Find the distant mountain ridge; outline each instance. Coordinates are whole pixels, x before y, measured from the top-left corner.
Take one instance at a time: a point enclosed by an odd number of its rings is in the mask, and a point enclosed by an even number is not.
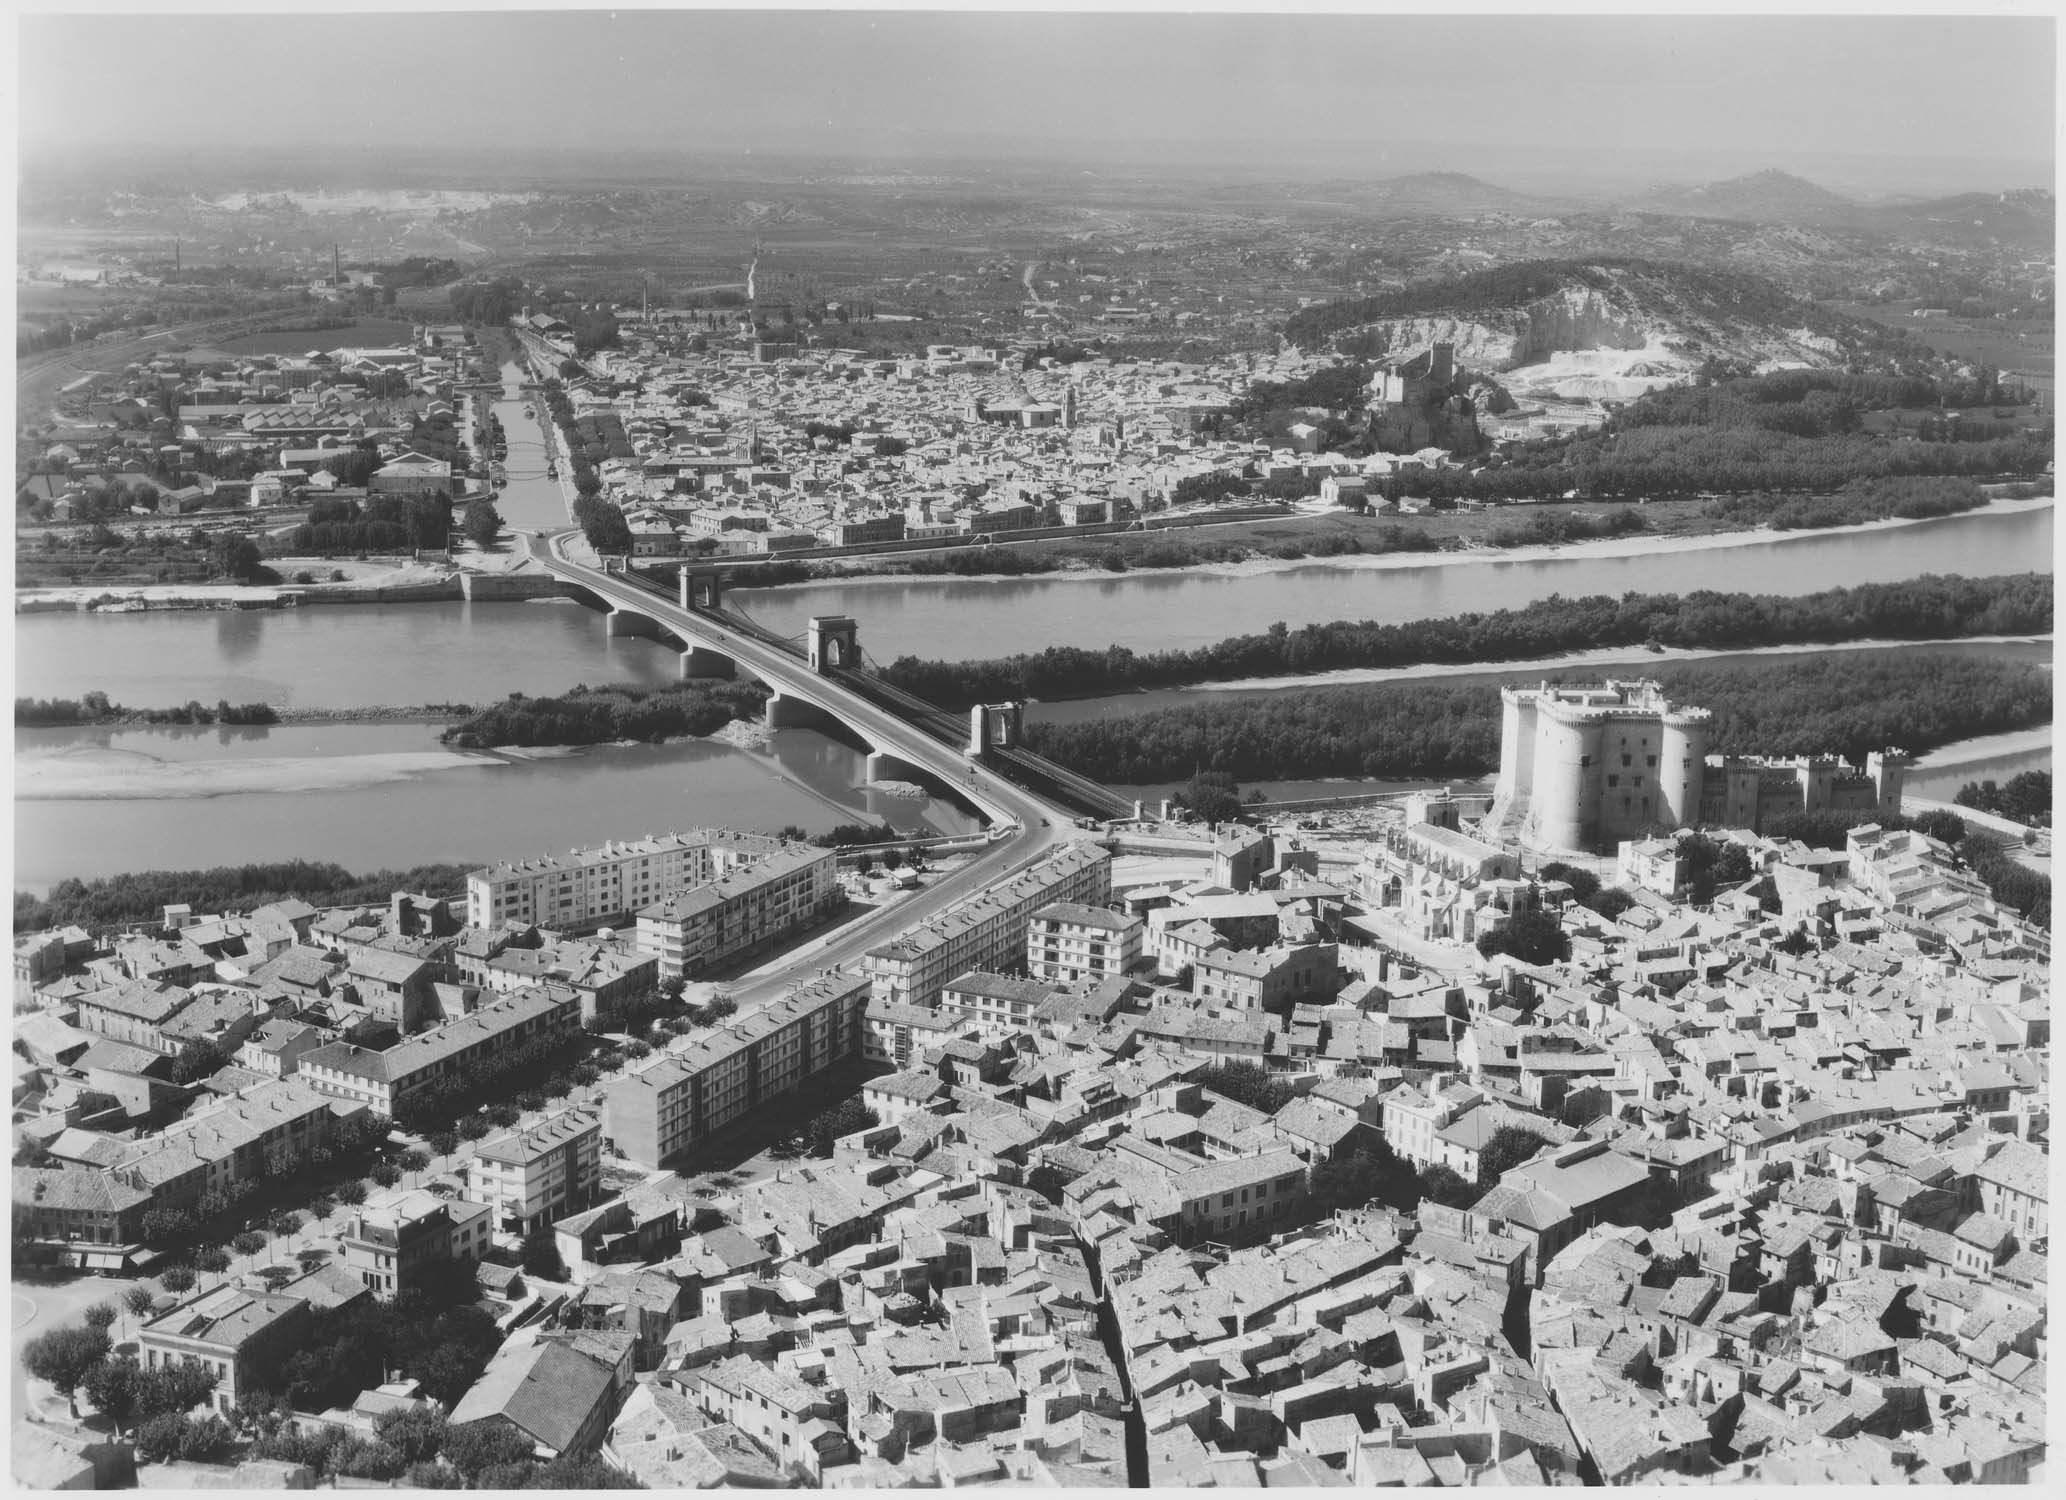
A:
[[[1775,169],[1767,170],[1693,187],[1658,187],[1627,206],[1641,210],[1691,216],[1816,225],[1855,221],[1861,215],[1861,204],[1796,175]]]

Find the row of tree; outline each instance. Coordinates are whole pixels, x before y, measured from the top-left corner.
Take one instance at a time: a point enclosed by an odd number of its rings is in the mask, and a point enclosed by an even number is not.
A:
[[[1029,747],[1095,780],[1132,785],[1166,782],[1207,768],[1241,778],[1475,776],[1497,765],[1501,702],[1495,685],[1422,683],[1280,693],[1069,723],[1028,724]],[[2050,674],[2027,663],[1936,657],[1901,658],[1891,653],[1845,654],[1737,665],[1683,664],[1656,673],[1673,699],[1711,709],[1710,748],[1727,753],[1838,753],[1858,761],[1866,752],[1894,745],[1918,753],[1959,739],[2032,727],[2051,720]]]
[[[13,922],[17,934],[73,924],[97,932],[161,920],[166,905],[185,903],[203,912],[246,911],[279,900],[298,898],[318,907],[386,902],[395,890],[451,896],[463,892],[470,864],[438,864],[354,874],[333,863],[292,860],[200,869],[129,872],[85,881],[71,877],[56,882],[45,897],[18,890],[13,897]]]
[[[2003,785],[1992,779],[1965,783],[1953,799],[1960,805],[2010,818],[2022,823],[2049,828],[2052,815],[2052,778],[2050,770],[2020,772]]]
[[[111,703],[106,694],[96,691],[85,694],[81,700],[17,698],[15,702],[16,727],[54,727],[137,721],[156,724],[229,725],[266,725],[279,722],[277,712],[268,704],[261,702],[234,705],[222,699],[212,709],[193,699],[183,705],[160,709],[134,709]]]
[[[944,662],[901,656],[883,674],[895,685],[947,707],[1011,698],[1051,699],[1358,668],[1394,668],[1424,663],[1501,661],[1612,648],[1740,649],[1852,639],[1933,639],[2049,632],[2053,618],[2053,581],[2049,573],[1975,579],[1939,576],[1829,590],[1799,597],[1699,591],[1690,594],[1555,596],[1516,608],[1405,622],[1337,621],[1232,637],[1204,647],[1139,654],[1120,644],[1098,651],[1062,645],[1004,658]]]

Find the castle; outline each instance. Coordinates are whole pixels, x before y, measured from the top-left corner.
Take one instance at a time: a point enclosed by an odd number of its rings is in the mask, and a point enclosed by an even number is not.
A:
[[[1503,688],[1501,763],[1494,801],[1483,826],[1487,836],[1516,836],[1532,846],[1571,850],[1610,848],[1623,840],[1681,827],[1712,825],[1758,830],[1789,813],[1841,811],[1885,816],[1899,814],[1907,756],[1893,749],[1868,755],[1863,771],[1834,756],[1760,757],[1708,755],[1711,715],[1705,708],[1673,706],[1655,681],[1609,681],[1600,686]]]
[[[1371,440],[1382,452],[1411,453],[1435,445],[1460,454],[1475,453],[1482,445],[1474,408],[1456,372],[1453,344],[1438,340],[1420,352],[1385,363],[1371,379],[1368,395]]]

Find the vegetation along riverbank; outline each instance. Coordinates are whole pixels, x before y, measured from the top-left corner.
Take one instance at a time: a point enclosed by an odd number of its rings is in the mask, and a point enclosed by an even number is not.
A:
[[[1083,774],[1114,784],[1142,785],[1176,781],[1204,769],[1251,780],[1333,777],[1405,778],[1479,776],[1498,765],[1501,699],[1494,684],[1415,684],[1315,690],[1223,701],[1068,723],[1029,723],[1028,745]],[[1749,664],[1674,664],[1655,673],[1672,698],[1713,711],[1711,747],[1718,752],[1775,754],[1834,752],[1856,759],[1890,745],[1917,753],[1964,738],[2048,724],[2053,709],[2050,673],[2034,664],[1936,657],[1842,660],[1795,659]]]
[[[2033,573],[1978,579],[1933,576],[1792,597],[1710,592],[1547,599],[1519,608],[1397,623],[1338,621],[1233,637],[1206,647],[1141,654],[1119,644],[1101,651],[1059,646],[1005,658],[966,661],[896,659],[884,673],[895,685],[948,708],[1004,698],[1058,699],[1348,669],[1514,660],[1605,648],[1751,649],[1771,646],[1873,639],[1918,640],[2046,633],[2053,629],[2053,577]]]

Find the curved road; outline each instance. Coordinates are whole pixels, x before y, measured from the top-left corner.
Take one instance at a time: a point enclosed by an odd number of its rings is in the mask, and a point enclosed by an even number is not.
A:
[[[721,650],[746,671],[778,690],[787,687],[818,701],[837,702],[837,713],[879,749],[919,766],[975,804],[1004,834],[962,868],[930,886],[842,929],[833,941],[790,963],[726,986],[743,1010],[769,1003],[824,970],[851,964],[872,948],[1080,837],[1069,814],[978,766],[970,783],[971,762],[959,752],[809,670],[807,665],[705,615],[686,612],[665,596],[569,558],[565,545],[578,532],[560,531],[548,540],[553,571],[609,602],[651,617],[682,639]]]

